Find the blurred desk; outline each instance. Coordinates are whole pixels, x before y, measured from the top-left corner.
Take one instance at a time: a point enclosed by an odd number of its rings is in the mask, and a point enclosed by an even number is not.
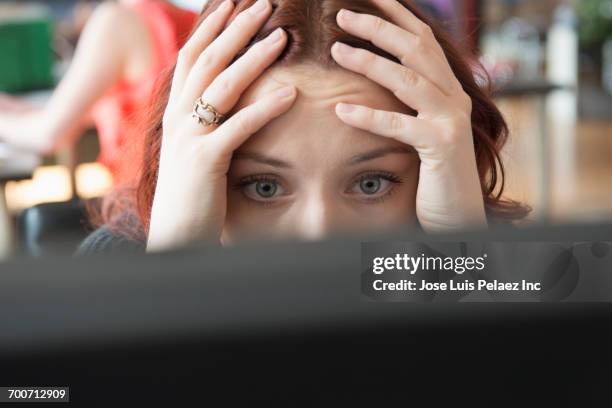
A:
[[[539,132],[541,148],[540,185],[540,201],[538,205],[541,209],[541,221],[548,222],[550,215],[551,182],[550,161],[550,150],[547,108],[546,100],[551,93],[561,90],[566,90],[566,87],[541,79],[542,80],[523,81],[517,80],[503,85],[496,89],[492,96],[498,99],[523,98],[533,98],[537,99],[538,109],[538,114]]]
[[[5,191],[6,183],[10,181],[16,181],[30,179],[34,171],[41,161],[40,157],[33,154],[17,151],[7,146],[6,144],[0,143],[0,260],[5,259],[10,255],[13,249],[14,239],[14,230],[13,221],[7,205]]]

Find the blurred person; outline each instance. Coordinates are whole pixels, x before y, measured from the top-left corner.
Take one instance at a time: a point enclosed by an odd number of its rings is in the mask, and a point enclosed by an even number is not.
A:
[[[257,0],[228,1],[212,0],[205,9],[199,25],[181,51],[173,74],[160,90],[146,140],[145,165],[138,188],[126,205],[114,208],[126,217],[114,217],[81,245],[81,254],[109,250],[118,246],[151,251],[171,249],[202,240],[229,246],[244,239],[289,237],[308,240],[324,238],[341,231],[380,231],[408,224],[430,233],[487,227],[489,221],[521,219],[530,209],[518,202],[502,199],[504,175],[499,153],[508,136],[505,121],[485,90],[478,86],[469,62],[438,27],[430,23],[410,1],[404,0]]]
[[[74,4],[70,18],[65,21],[58,22],[56,30],[63,41],[63,47],[65,50],[58,51],[60,56],[67,55],[71,57],[77,45],[82,33],[87,25],[87,23],[95,11],[100,5],[100,1],[86,0],[80,0],[75,4]],[[59,47],[56,43],[55,48]]]
[[[0,99],[0,140],[18,148],[43,154],[52,152],[59,146],[80,136],[85,128],[93,122],[99,134],[100,146],[99,162],[108,167],[117,182],[137,178],[135,164],[140,153],[127,142],[130,137],[143,138],[137,115],[150,98],[154,83],[164,69],[174,64],[177,52],[186,39],[197,18],[197,14],[177,7],[163,0],[121,0],[117,2],[106,2],[97,7],[85,26],[70,67],[46,105],[41,109],[27,108],[5,96]]]

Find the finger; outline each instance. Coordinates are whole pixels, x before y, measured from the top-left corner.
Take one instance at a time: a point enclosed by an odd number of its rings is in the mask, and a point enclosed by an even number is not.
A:
[[[203,21],[182,48],[179,53],[174,73],[169,100],[173,102],[183,89],[185,81],[189,73],[198,57],[213,41],[222,31],[230,14],[234,7],[233,0],[226,0]]]
[[[273,63],[283,50],[286,44],[287,37],[283,29],[279,28],[266,38],[252,47],[240,58],[218,76],[206,90],[202,96],[202,100],[214,106],[220,113],[225,114],[231,110],[238,101],[243,92],[253,83],[255,79],[261,75],[263,71]]]
[[[378,135],[391,138],[411,146],[420,152],[430,146],[435,138],[436,133],[431,125],[421,119],[401,113],[378,110],[359,105],[341,103],[336,105],[336,114],[346,124]]]
[[[402,4],[396,0],[373,0],[374,4],[388,16],[393,23],[406,30],[418,36],[424,36],[431,35],[431,27],[417,17],[407,8]]]
[[[367,14],[362,14],[343,9],[337,14],[337,20],[340,27],[350,34],[367,40],[396,57],[403,65],[416,71],[428,79],[448,95],[452,94],[455,89],[457,81],[446,59],[439,56],[436,50],[429,41],[418,36],[394,24],[390,23],[379,17]]]
[[[364,75],[373,81],[392,91],[398,99],[421,114],[429,112],[433,113],[438,112],[440,108],[448,105],[448,97],[427,79],[413,70],[396,63],[386,58],[377,55],[367,50],[355,48],[342,43],[336,42],[332,48],[332,56],[342,67]]]
[[[199,57],[188,76],[181,97],[181,102],[186,109],[190,109],[194,101],[201,96],[204,91],[210,84],[230,63],[241,49],[245,47],[261,27],[272,11],[269,0],[258,0],[255,4],[248,9],[240,13],[236,19],[225,29]]]
[[[390,18],[390,21],[416,35],[425,39],[433,40],[434,46],[437,49],[440,56],[446,59],[445,53],[441,46],[437,41],[430,26],[421,20],[402,4],[396,0],[373,0],[376,5]]]
[[[220,154],[230,154],[239,147],[251,136],[272,120],[289,110],[293,104],[297,95],[297,92],[294,86],[287,86],[268,94],[258,101],[239,111],[228,119],[218,130],[219,131],[204,137],[203,140],[207,137],[215,137],[219,145]]]

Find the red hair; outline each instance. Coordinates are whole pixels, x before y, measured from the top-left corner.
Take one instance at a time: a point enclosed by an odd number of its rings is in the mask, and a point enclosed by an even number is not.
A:
[[[475,77],[485,72],[473,57],[468,59],[450,39],[446,33],[428,19],[410,0],[397,0],[430,27],[441,46],[455,75],[472,101],[472,127],[478,171],[488,217],[513,220],[525,217],[530,211],[529,207],[518,202],[501,198],[504,191],[504,169],[499,152],[508,139],[508,129],[503,117],[491,98],[488,78],[482,76],[480,86]],[[396,58],[366,41],[349,35],[338,27],[335,14],[342,8],[390,19],[369,0],[271,0],[274,9],[270,18],[248,45],[236,57],[240,57],[255,43],[261,40],[278,27],[282,27],[288,34],[288,45],[275,63],[287,66],[309,62],[330,69],[340,69],[331,56],[330,50],[335,41],[340,41],[356,47],[365,49],[399,63]],[[172,79],[172,72],[166,72],[158,87],[150,113],[149,123],[145,136],[144,160],[140,179],[128,204],[118,205],[114,212],[106,215],[106,221],[112,229],[119,233],[142,240],[148,229],[158,173],[162,134],[162,120],[167,102]],[[210,0],[204,8],[196,27],[221,4],[224,0]],[[234,0],[236,5],[232,19],[239,13],[252,5],[256,0]],[[132,212],[139,222],[125,222],[131,217],[117,216],[116,211]]]

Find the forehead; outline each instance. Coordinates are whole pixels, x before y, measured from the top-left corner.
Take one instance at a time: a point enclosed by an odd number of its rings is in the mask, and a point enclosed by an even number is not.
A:
[[[289,145],[293,148],[312,150],[320,149],[322,144],[328,148],[340,147],[349,154],[370,147],[376,148],[396,145],[400,143],[344,124],[335,114],[335,105],[342,102],[362,105],[381,110],[410,113],[410,109],[404,105],[388,90],[361,75],[340,68],[334,69],[326,69],[311,65],[297,65],[288,67],[278,66],[269,69],[248,88],[239,101],[236,109],[240,109],[253,103],[266,94],[287,85],[294,85],[298,91],[297,99],[290,110],[264,127],[242,147],[248,149],[254,148],[281,149]]]

